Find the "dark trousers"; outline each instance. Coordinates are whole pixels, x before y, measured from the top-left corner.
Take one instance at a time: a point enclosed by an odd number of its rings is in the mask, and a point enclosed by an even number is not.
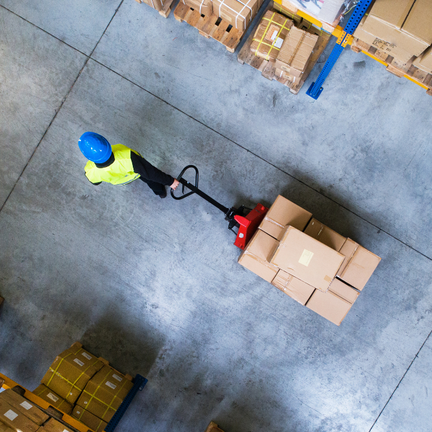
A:
[[[163,195],[165,192],[165,186],[160,183],[159,183],[149,180],[144,179],[141,175],[139,178],[139,179],[146,183],[156,195]]]

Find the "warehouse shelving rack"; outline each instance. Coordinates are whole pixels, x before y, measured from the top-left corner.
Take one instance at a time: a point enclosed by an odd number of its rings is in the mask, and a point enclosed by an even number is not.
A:
[[[0,387],[6,389],[12,389],[16,391],[28,400],[36,405],[50,416],[63,423],[68,427],[72,428],[79,432],[95,432],[78,420],[56,408],[52,407],[48,402],[33,393],[6,376],[0,373]],[[113,432],[128,408],[138,391],[142,391],[148,380],[141,375],[137,374],[133,380],[132,378],[133,386],[119,408],[114,415],[105,429],[105,432]]]

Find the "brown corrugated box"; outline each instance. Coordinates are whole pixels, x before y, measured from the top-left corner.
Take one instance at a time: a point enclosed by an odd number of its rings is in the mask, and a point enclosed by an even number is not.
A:
[[[216,423],[212,422],[211,421],[207,428],[205,432],[223,432],[222,429],[220,429]]]
[[[108,423],[116,411],[133,386],[133,383],[124,376],[108,366],[104,366],[87,384],[84,390],[78,400],[77,404]]]
[[[311,286],[307,284],[299,279],[294,277],[288,273],[280,269],[271,284],[301,304],[305,305],[315,289]]]
[[[102,432],[107,427],[107,423],[100,419],[96,416],[79,406],[75,406],[72,413],[72,416],[90,428],[96,432]]]
[[[41,383],[33,392],[33,393],[49,403],[54,407],[58,409],[67,414],[71,414],[73,406],[64,399],[59,396],[46,386]]]
[[[339,252],[346,257],[337,274],[340,279],[352,286],[361,291],[369,280],[381,260],[381,258],[369,251],[352,240],[348,238]]]
[[[11,428],[5,424],[0,421],[0,432],[14,432],[14,429]]]
[[[140,0],[141,3],[145,3],[151,7],[158,11],[161,11],[165,2],[165,1],[169,1],[167,0]]]
[[[303,232],[324,244],[339,252],[346,240],[346,237],[344,237],[320,222],[313,217]]]
[[[75,403],[88,381],[94,376],[96,372],[100,370],[104,364],[94,356],[83,349],[80,344],[74,344],[72,347],[57,356],[55,360],[43,378],[41,382],[61,397],[70,403]]]
[[[22,413],[14,406],[10,404],[4,400],[0,400],[0,422],[8,426],[17,432],[35,432],[39,429],[39,425],[35,423]]]
[[[1,393],[0,394],[0,399],[8,403],[15,409],[25,416],[38,425],[42,425],[46,421],[48,420],[49,416],[42,411],[31,402],[26,399],[11,389],[8,389]]]
[[[271,261],[271,263],[297,278],[322,291],[326,291],[334,278],[345,257],[340,253],[334,250],[304,233],[293,227],[289,227],[279,245]]]
[[[422,55],[414,60],[413,65],[422,70],[428,73],[432,73],[432,47],[429,48],[429,49],[425,51]]]
[[[255,33],[253,39],[250,50],[258,56],[267,60],[276,59],[280,49],[290,29],[293,25],[293,21],[282,15],[276,12],[267,11],[264,16]]]
[[[213,13],[227,21],[234,27],[240,30],[245,30],[256,14],[262,2],[261,0],[213,0]]]
[[[51,419],[41,427],[38,431],[39,432],[73,432],[73,430],[62,423],[53,418],[49,418]]]
[[[291,75],[299,78],[304,71],[318,39],[318,36],[299,29],[297,27],[293,26],[289,32],[280,50],[275,63],[276,67],[290,74]]]
[[[199,11],[200,14],[207,16],[211,16],[213,13],[213,5],[212,0],[182,0],[183,3],[198,11]]]
[[[330,291],[352,304],[356,301],[360,293],[357,290],[346,284],[342,281],[338,279],[334,279],[332,283],[331,283],[329,287],[329,291]]]
[[[398,58],[396,48],[415,56],[419,56],[432,42],[432,31],[429,22],[429,17],[432,12],[432,3],[428,0],[376,0],[367,18],[362,25],[362,29],[378,38],[388,42],[394,46],[394,57]],[[355,37],[358,37],[355,32]]]
[[[278,240],[281,240],[288,226],[292,226],[302,231],[305,228],[313,214],[309,212],[297,205],[280,195],[279,195],[273,203],[259,227],[260,229]]]
[[[247,245],[245,249],[240,256],[238,262],[243,266],[268,282],[272,282],[279,269],[270,263],[270,260],[277,247],[279,242],[269,235],[258,229]]]

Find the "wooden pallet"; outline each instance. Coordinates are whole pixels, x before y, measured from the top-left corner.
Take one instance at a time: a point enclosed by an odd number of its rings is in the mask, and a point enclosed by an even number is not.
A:
[[[169,15],[176,0],[167,0],[164,4],[162,10],[158,11],[160,15],[161,15],[166,18],[168,18]],[[151,5],[150,5],[143,0],[135,0],[139,3],[144,3],[150,6],[151,8]]]
[[[412,64],[413,58],[406,63],[402,63],[387,53],[376,48],[357,39],[352,42],[351,48],[353,51],[358,53],[363,52],[386,66],[387,71],[399,77],[404,77],[412,81],[427,90],[427,94],[432,95],[432,74],[423,71]]]
[[[290,18],[294,20],[297,27],[307,30],[318,35],[319,37],[315,48],[308,63],[308,66],[300,79],[293,82],[284,78],[279,77],[275,75],[275,60],[266,60],[255,55],[250,49],[256,29],[256,27],[252,32],[240,51],[238,55],[238,60],[241,64],[245,63],[260,71],[263,77],[270,80],[275,80],[288,87],[293,94],[298,94],[303,85],[328,43],[331,37],[331,34],[311,26],[308,22],[298,16],[294,17],[290,15]],[[273,2],[271,2],[264,12],[264,13],[268,10],[273,10]]]
[[[184,21],[198,30],[201,35],[207,38],[211,38],[223,44],[229,52],[233,53],[239,44],[241,39],[245,32],[237,29],[224,19],[220,18],[216,15],[206,16],[201,14],[196,10],[180,1],[174,11],[174,17],[180,22]]]

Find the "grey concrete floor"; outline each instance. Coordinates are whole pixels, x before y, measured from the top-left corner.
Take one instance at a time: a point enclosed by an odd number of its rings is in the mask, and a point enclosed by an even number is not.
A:
[[[432,261],[431,185],[432,167],[430,139],[432,100],[421,88],[393,76],[369,58],[346,50],[326,83],[323,94],[317,103],[305,95],[306,87],[319,72],[319,65],[297,97],[278,83],[265,80],[251,68],[241,64],[218,43],[199,36],[196,30],[130,0],[67,1],[63,0],[0,0],[0,158],[0,293],[6,300],[0,315],[0,371],[30,389],[36,387],[55,355],[77,340],[127,374],[142,373],[150,382],[134,401],[118,430],[201,432],[212,419],[228,432],[366,431],[379,432],[431,431],[432,418],[431,399]],[[181,202],[156,198],[140,181],[124,187],[91,186],[82,174],[85,162],[76,145],[80,134],[89,129],[103,134],[113,143],[122,143],[138,150],[162,169],[175,175],[187,164],[194,163],[201,169],[201,188],[226,205],[271,203],[279,193],[308,209],[321,221],[380,255],[383,261],[340,328],[298,304],[236,263],[239,254],[220,212],[196,196]]]

